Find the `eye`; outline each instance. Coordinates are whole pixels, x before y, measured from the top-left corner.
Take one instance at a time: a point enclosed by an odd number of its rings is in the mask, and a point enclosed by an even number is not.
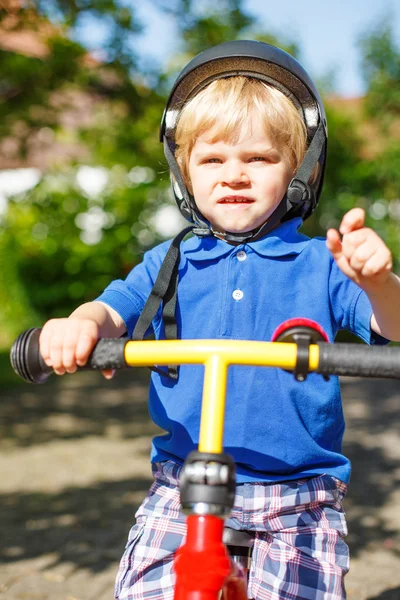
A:
[[[268,162],[268,158],[264,156],[255,156],[250,158],[250,162]]]
[[[221,161],[222,160],[216,157],[207,157],[209,158],[205,158],[203,162],[207,164],[211,163],[212,164],[216,163],[220,163]]]

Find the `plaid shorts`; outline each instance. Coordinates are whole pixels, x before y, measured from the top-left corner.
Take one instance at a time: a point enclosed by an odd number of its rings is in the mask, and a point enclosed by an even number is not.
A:
[[[342,600],[346,597],[344,589],[344,577],[348,570],[348,548],[343,539],[347,532],[342,502],[348,486],[327,474],[305,479],[271,484],[267,483],[247,483],[238,485],[232,514],[226,524],[235,529],[255,532],[255,538],[248,590],[249,598],[260,600]],[[180,509],[178,482],[181,467],[170,460],[154,466],[155,480],[146,498],[136,513],[136,524],[132,527],[117,576],[115,598],[119,600],[173,600],[174,574],[172,566],[175,551],[185,540],[185,516]]]

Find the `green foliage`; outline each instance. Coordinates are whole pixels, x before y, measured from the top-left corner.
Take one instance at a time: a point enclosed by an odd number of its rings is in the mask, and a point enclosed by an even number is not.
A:
[[[19,279],[25,290],[29,290],[29,302],[36,316],[41,320],[70,313],[73,306],[97,296],[112,279],[123,276],[139,261],[143,248],[135,234],[144,208],[148,203],[149,187],[154,177],[151,168],[145,171],[150,174],[147,181],[137,184],[125,167],[116,166],[108,172],[108,181],[102,193],[93,198],[85,196],[76,183],[77,170],[72,170],[48,175],[30,192],[10,201],[7,215],[3,223],[2,243],[4,261],[12,260]]]
[[[29,296],[29,292],[25,283],[21,278],[18,269],[18,262],[20,253],[20,249],[17,245],[13,237],[6,239],[6,236],[0,232],[0,339],[0,348],[7,347],[16,334],[29,327],[40,322],[32,307]]]
[[[244,32],[248,31],[254,22],[254,19],[240,9],[237,2],[226,2],[229,8],[220,6],[205,14],[200,16],[196,19],[192,17],[192,24],[183,28],[182,35],[186,52],[194,55],[206,48],[216,45],[223,42],[242,37]]]
[[[388,21],[384,19],[374,31],[366,33],[361,41],[364,74],[368,87],[364,103],[366,115],[360,111],[357,120],[327,105],[327,115],[329,127],[328,155],[327,168],[324,187],[320,205],[316,213],[305,225],[305,231],[310,234],[324,235],[327,228],[332,226],[337,227],[344,213],[355,206],[359,206],[365,209],[367,214],[367,225],[375,229],[392,250],[396,270],[400,270],[400,202],[399,198],[400,182],[400,144],[397,133],[400,122],[400,49],[396,46],[392,29]],[[365,158],[365,146],[370,147],[373,141],[369,137],[365,138],[365,120],[380,130],[382,150],[370,158]]]
[[[129,2],[121,2],[117,0],[35,0],[35,6],[38,13],[56,23],[61,24],[72,32],[83,23],[94,28],[102,28],[107,27],[108,34],[102,48],[106,61],[113,64],[115,68],[122,66],[122,70],[136,68],[136,56],[133,50],[132,37],[143,29],[136,19],[134,2],[132,7]]]
[[[54,37],[48,40],[49,54],[46,60],[3,51],[0,51],[0,67],[2,74],[2,84],[0,98],[0,137],[13,131],[13,123],[24,123],[24,127],[27,133],[36,128],[54,125],[56,121],[57,109],[48,102],[50,93],[75,80],[79,72],[79,59],[84,55],[84,49],[77,44],[67,39],[59,37]],[[9,109],[12,101],[12,110]]]
[[[192,0],[176,0],[172,2],[157,2],[163,11],[173,16],[178,25],[181,35],[181,43],[182,51],[173,59],[172,68],[175,76],[191,58],[209,47],[228,41],[239,39],[253,39],[277,45],[295,56],[298,56],[298,47],[295,43],[283,41],[271,33],[259,29],[257,25],[257,17],[244,9],[243,0],[224,0],[217,3],[213,2],[205,2],[199,3]],[[161,78],[162,82],[166,78]]]
[[[86,151],[86,165],[103,167],[107,182],[98,194],[85,193],[79,185],[79,166],[71,163],[45,173],[37,186],[29,192],[9,200],[8,211],[0,223],[0,347],[8,344],[17,333],[28,326],[39,325],[47,318],[68,314],[80,303],[95,298],[111,280],[125,275],[141,258],[144,249],[161,239],[151,222],[151,216],[159,206],[168,202],[169,175],[158,137],[158,128],[172,76],[193,56],[211,45],[233,39],[253,38],[279,45],[295,56],[301,51],[296,43],[258,28],[256,17],[244,9],[242,0],[224,0],[220,2],[185,0],[157,0],[154,6],[175,18],[181,35],[179,51],[166,72],[138,70],[134,41],[142,26],[136,21],[135,4],[113,0],[40,0],[26,3],[18,11],[21,27],[37,23],[38,28],[49,19],[54,25],[54,32],[47,40],[49,52],[40,58],[0,51],[2,82],[0,89],[0,139],[11,133],[28,147],[31,134],[43,127],[50,127],[58,141],[67,135],[62,123],[62,108],[51,100],[55,90],[67,99],[69,92],[81,93],[92,99],[90,124],[74,130],[73,135]],[[390,129],[400,113],[399,84],[399,52],[387,23],[363,38],[364,71],[368,84],[367,103],[369,118],[385,130],[385,143],[381,154],[366,160],[360,123],[329,104],[327,109],[329,128],[328,162],[323,195],[317,211],[305,224],[305,231],[312,235],[324,235],[328,227],[338,225],[344,213],[354,206],[363,206],[367,211],[368,223],[384,237],[398,260],[400,256],[400,204],[398,193],[400,186],[399,143]],[[103,62],[88,60],[85,49],[73,39],[74,30],[84,22],[94,27],[107,25],[108,35],[103,47]]]
[[[400,124],[400,47],[395,37],[389,15],[379,23],[375,30],[364,35],[360,42],[364,57],[363,64],[364,73],[368,86],[368,92],[366,98],[366,107],[369,116],[380,129],[383,142],[383,150],[367,163],[371,184],[371,195],[375,200],[370,206],[370,214],[373,218],[373,224],[376,230],[385,240],[393,252],[396,270],[400,269],[400,238],[399,234],[400,218],[400,202],[399,198],[400,182],[400,145],[398,133]]]
[[[21,385],[22,381],[14,372],[11,366],[10,361],[10,355],[8,347],[5,345],[6,350],[0,349],[0,389],[6,389],[8,390],[13,387],[17,387]]]
[[[328,145],[327,162],[323,189],[318,207],[316,211],[303,227],[304,232],[312,237],[316,235],[323,236],[329,227],[338,227],[343,214],[355,206],[359,205],[362,193],[364,176],[363,171],[364,163],[360,157],[361,143],[356,124],[352,119],[335,108],[330,102],[325,102],[328,126]]]
[[[363,74],[368,86],[367,107],[370,116],[379,121],[385,129],[395,119],[400,119],[400,48],[395,36],[389,15],[380,22],[374,31],[366,33],[359,42],[363,53]]]

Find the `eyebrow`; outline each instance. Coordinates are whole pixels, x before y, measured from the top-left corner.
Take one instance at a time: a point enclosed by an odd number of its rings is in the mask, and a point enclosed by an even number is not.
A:
[[[243,154],[251,155],[255,155],[259,154],[264,155],[274,155],[278,157],[281,155],[281,154],[277,148],[273,147],[266,148],[264,147],[255,147],[248,150],[249,151],[245,150],[244,149]]]

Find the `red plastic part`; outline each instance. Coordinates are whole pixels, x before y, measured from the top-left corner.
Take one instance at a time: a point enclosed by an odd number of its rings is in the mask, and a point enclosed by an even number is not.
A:
[[[228,554],[222,540],[224,521],[217,517],[210,515],[202,516],[192,515],[187,518],[187,535],[186,542],[176,553],[174,561],[174,568],[176,575],[176,580],[174,600],[218,600],[220,591],[226,578],[229,574],[231,566]]]
[[[273,342],[277,340],[278,337],[289,329],[293,327],[306,327],[311,329],[319,333],[324,341],[329,342],[328,336],[322,327],[316,322],[310,319],[304,318],[293,318],[287,320],[278,326],[273,333],[271,339]]]

